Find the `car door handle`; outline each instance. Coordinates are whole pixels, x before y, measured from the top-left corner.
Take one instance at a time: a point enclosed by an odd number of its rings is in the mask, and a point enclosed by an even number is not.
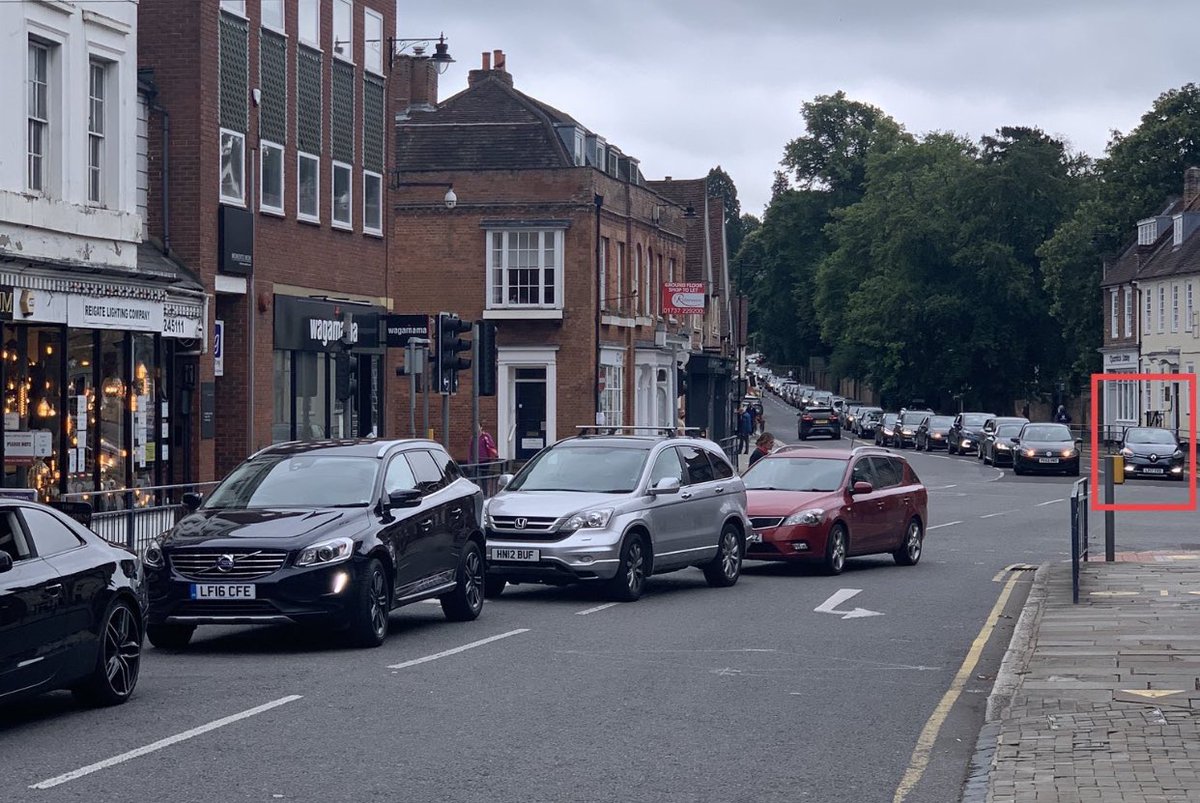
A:
[[[63,591],[63,586],[60,584],[53,584],[48,586],[47,586],[45,590],[48,595],[53,596],[60,596]]]
[[[433,524],[433,519],[427,519],[427,520],[420,522],[419,525],[422,530],[428,530],[432,528]]]
[[[693,494],[690,492],[681,492],[679,496],[683,499],[688,499],[692,498]]]
[[[460,519],[464,516],[464,511],[460,508],[455,508],[451,510],[451,516],[456,519]]]
[[[715,493],[721,493],[725,490],[723,486],[719,486],[714,489]]]

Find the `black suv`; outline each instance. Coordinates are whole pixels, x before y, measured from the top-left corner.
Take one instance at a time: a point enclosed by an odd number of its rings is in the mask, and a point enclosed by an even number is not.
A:
[[[483,496],[438,443],[421,440],[383,441],[368,439],[284,443],[264,449],[238,466],[203,502],[195,494],[184,499],[192,512],[143,551],[150,595],[147,637],[156,647],[183,648],[200,624],[315,623],[346,630],[354,645],[376,647],[387,637],[389,611],[401,605],[437,597],[450,621],[470,621],[481,613],[484,596],[484,538],[481,525]]]
[[[953,454],[970,454],[977,451],[984,435],[983,428],[986,422],[995,417],[993,413],[979,412],[964,412],[957,415],[949,430],[948,439],[948,453]]]
[[[798,417],[798,436],[801,441],[815,435],[826,435],[834,439],[841,439],[841,425],[836,413],[831,406],[809,406]]]

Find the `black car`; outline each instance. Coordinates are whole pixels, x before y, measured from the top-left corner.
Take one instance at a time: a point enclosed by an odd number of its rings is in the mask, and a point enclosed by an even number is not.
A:
[[[882,408],[869,406],[865,407],[861,407],[856,414],[853,430],[859,438],[873,437],[876,428],[883,413]]]
[[[983,446],[989,438],[994,438],[998,428],[1007,424],[1013,424],[1022,425],[1030,423],[1028,418],[1017,416],[996,416],[989,419],[983,426],[979,447],[976,451],[977,460],[984,462],[985,455]]]
[[[1174,434],[1168,429],[1145,427],[1132,427],[1125,432],[1120,453],[1124,460],[1126,476],[1164,477],[1179,480],[1185,479],[1185,456]]]
[[[379,646],[387,635],[389,612],[395,607],[431,598],[438,598],[448,620],[473,621],[482,611],[485,566],[481,490],[465,478],[440,444],[422,440],[383,441],[370,439],[284,443],[263,450],[239,465],[201,505],[195,496],[188,501],[194,511],[144,550],[150,602],[147,636],[156,647],[183,648],[199,624],[306,623],[346,630],[352,643],[365,647]]]
[[[1014,445],[1011,438],[1018,437],[1025,423],[1017,422],[1001,424],[992,431],[985,435],[980,447],[980,451],[984,462],[994,466],[1005,465],[1013,466]]]
[[[964,412],[957,415],[949,431],[949,437],[948,450],[949,454],[969,454],[977,451],[982,437],[983,426],[989,420],[995,417],[993,413],[977,412]]]
[[[1080,475],[1080,452],[1069,428],[1065,424],[1051,423],[1030,423],[1023,426],[1019,435],[1009,440],[1014,447],[1013,462],[1014,473],[1020,475],[1037,472],[1062,473],[1076,476]]]
[[[931,411],[924,410],[922,411],[906,411],[898,419],[894,428],[890,444],[901,450],[907,446],[916,446],[916,431],[924,420],[931,415]]]
[[[894,437],[895,427],[900,415],[896,413],[884,413],[880,418],[874,428],[873,436],[875,445],[880,446],[884,446],[890,443]]]
[[[826,406],[809,406],[798,416],[798,436],[801,441],[816,435],[825,435],[835,439],[841,439],[841,426],[836,414],[832,407]]]
[[[86,702],[102,705],[121,704],[131,697],[139,677],[144,629],[145,589],[140,564],[134,553],[108,544],[81,524],[44,505],[0,498],[0,703],[56,689],[68,688]]]
[[[927,414],[918,427],[915,438],[917,450],[932,451],[936,449],[947,449],[948,445],[950,429],[954,421],[954,417],[947,415],[931,415]]]

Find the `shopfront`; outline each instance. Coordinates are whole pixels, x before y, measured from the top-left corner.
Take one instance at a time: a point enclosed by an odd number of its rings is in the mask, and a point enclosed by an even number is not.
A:
[[[1128,427],[1137,426],[1141,418],[1140,405],[1139,383],[1131,380],[1112,380],[1104,382],[1101,396],[1103,405],[1103,441],[1119,441]],[[1129,374],[1138,372],[1139,353],[1136,348],[1124,348],[1102,349],[1104,362],[1104,370],[1106,374]]]
[[[180,406],[171,389],[176,388],[177,357],[196,352],[203,342],[205,308],[203,295],[161,287],[43,275],[32,269],[0,274],[0,388],[3,394],[4,428],[0,446],[3,488],[33,490],[41,500],[52,501],[66,496],[164,485],[172,481],[173,416]],[[90,500],[99,509],[124,505],[124,495],[100,494]]]
[[[384,340],[380,335],[387,310],[375,306],[277,294],[274,299],[273,402],[272,442],[382,435]]]

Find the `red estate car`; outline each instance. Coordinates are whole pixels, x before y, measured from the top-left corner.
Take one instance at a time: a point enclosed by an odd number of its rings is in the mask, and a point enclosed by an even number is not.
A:
[[[819,561],[828,574],[841,574],[847,557],[890,552],[899,565],[912,566],[920,560],[927,517],[927,490],[905,458],[877,447],[863,446],[850,451],[787,446],[761,459],[744,474],[748,511],[754,531],[747,539],[746,560]]]

